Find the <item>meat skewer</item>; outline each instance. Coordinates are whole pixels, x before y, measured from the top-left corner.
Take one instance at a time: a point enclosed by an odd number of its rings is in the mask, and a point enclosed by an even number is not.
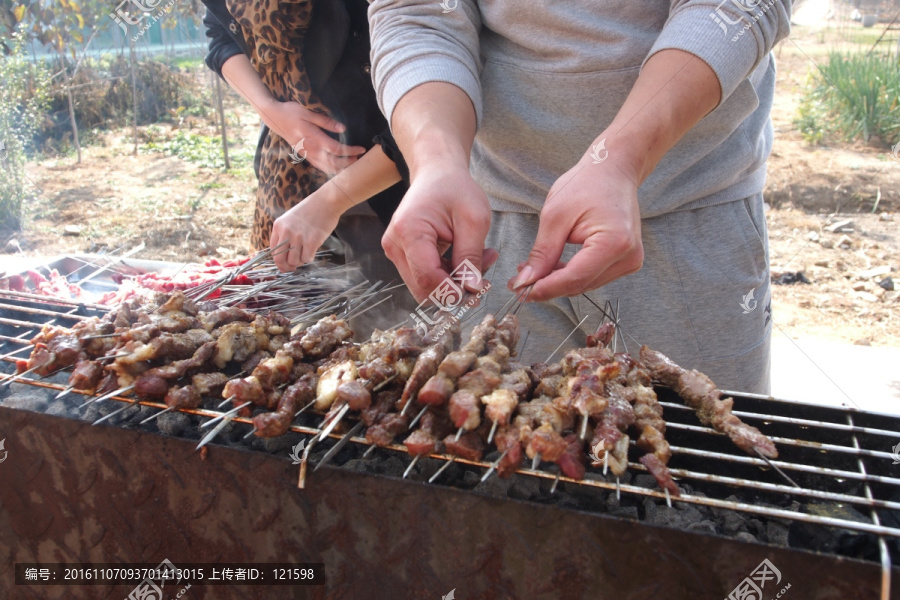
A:
[[[740,448],[751,454],[757,453],[766,458],[777,458],[778,452],[773,442],[756,428],[744,423],[736,416],[732,414],[733,399],[729,398],[721,399],[722,393],[706,375],[695,370],[687,370],[677,365],[661,353],[642,345],[640,352],[640,359],[654,378],[674,389],[696,413],[701,422],[726,435]]]

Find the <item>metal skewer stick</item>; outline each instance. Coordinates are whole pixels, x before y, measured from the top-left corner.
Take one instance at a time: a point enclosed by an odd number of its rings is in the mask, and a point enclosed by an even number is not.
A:
[[[97,425],[126,410],[134,406],[138,405],[137,399],[131,402],[126,404],[120,408],[108,414],[93,422],[91,426]]]
[[[505,457],[509,451],[507,448],[495,462],[491,464],[489,468],[486,472],[481,478],[480,482],[485,482],[496,469],[500,463]]]
[[[406,469],[403,474],[402,478],[404,479],[406,478],[417,463],[421,455],[416,455]]]
[[[243,439],[247,439],[258,431],[258,429],[254,426],[251,430],[251,431],[246,434],[241,438]]]
[[[294,418],[295,418],[308,409],[314,405],[318,399],[318,397],[311,401],[298,411],[295,413]]]
[[[327,426],[321,430],[317,437],[312,441],[321,440],[328,436],[349,411],[351,406],[348,404],[344,404],[339,410],[335,417],[331,419]]]
[[[399,373],[398,373],[386,379],[380,383],[373,387],[373,393],[377,393],[387,385],[399,376]]]
[[[224,400],[218,404],[216,408],[219,409],[223,408],[225,406],[235,398],[234,394]]]
[[[199,450],[209,443],[213,439],[231,422],[235,415],[229,414],[222,419],[222,421],[201,440],[196,449]]]
[[[533,470],[537,470],[537,469],[540,465],[542,461],[542,457],[540,452],[536,453],[532,460],[532,464],[531,469]]]
[[[609,451],[605,451],[603,463],[603,475],[606,476],[608,471],[608,463]]]
[[[672,509],[672,502],[670,494],[668,488],[664,488],[664,494],[665,492],[667,506]]]
[[[460,438],[464,430],[464,428],[465,427],[461,426],[456,433],[454,440],[455,441],[459,441]]]
[[[99,397],[92,398],[82,404],[78,407],[79,409],[91,404],[98,402],[103,401],[118,395],[131,391],[135,387],[134,385],[130,385],[118,389]]]
[[[6,359],[26,350],[33,348],[29,345],[25,345],[2,356],[0,360]]]
[[[620,481],[618,476],[616,476],[616,494],[617,500],[621,500],[621,496]]]
[[[560,475],[561,474],[557,473],[553,483],[550,490],[550,494],[555,494],[558,484],[560,480]]]
[[[368,458],[374,451],[377,445],[371,444],[364,454],[363,454],[362,458]]]
[[[795,482],[783,471],[755,448],[754,450],[758,456],[762,459],[792,485],[795,487],[800,488],[800,486]]]
[[[176,407],[172,406],[165,409],[146,418],[139,423],[142,425],[161,416],[162,415],[176,409]]]
[[[428,483],[432,483],[439,477],[441,473],[445,470],[455,461],[456,457],[452,456],[450,460],[443,465],[428,479]]]
[[[0,386],[7,386],[14,382],[31,373],[35,371],[45,365],[38,365],[21,373],[5,377],[9,377],[0,384]]]
[[[70,393],[74,390],[74,386],[69,385],[71,386],[68,386],[55,396],[54,400],[57,400],[62,398]]]
[[[517,315],[518,311],[526,304],[535,284],[533,283],[525,288],[525,295],[521,302],[515,308],[512,312],[513,315]]]
[[[587,319],[589,315],[586,315],[578,324],[564,339],[557,347],[547,358],[544,362],[548,364],[552,358],[562,347],[580,327]]]
[[[415,425],[420,419],[429,409],[431,405],[425,405],[411,422],[408,427],[409,430],[412,430]]]
[[[249,401],[223,414],[218,416],[207,422],[200,425],[200,428],[204,428],[208,427],[212,424],[217,422],[222,419],[226,418],[231,419],[242,409],[253,404]]]
[[[298,482],[298,489],[304,489],[309,456],[312,448],[315,444],[317,438],[314,437],[306,447],[302,456],[300,466]]]
[[[580,430],[579,437],[582,441],[586,441],[587,431],[588,422],[589,418],[587,414],[582,414]]]
[[[319,462],[314,469],[314,472],[324,465],[328,463],[350,440],[353,437],[363,428],[364,424],[362,421],[359,421],[330,449],[328,451]]]
[[[498,421],[493,421],[493,423],[488,436],[487,441],[488,444],[492,443],[493,438],[496,432],[498,425]]]

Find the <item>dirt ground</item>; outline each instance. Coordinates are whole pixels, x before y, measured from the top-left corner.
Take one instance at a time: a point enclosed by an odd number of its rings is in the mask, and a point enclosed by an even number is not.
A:
[[[799,28],[777,49],[778,89],[773,112],[776,140],[770,162],[766,192],[773,278],[800,271],[811,282],[773,286],[773,316],[776,326],[792,338],[815,337],[875,346],[900,346],[900,293],[878,285],[886,278],[900,279],[900,239],[895,212],[900,204],[900,162],[892,159],[890,148],[880,143],[812,147],[805,143],[793,124],[800,92],[811,68],[835,45],[833,37],[809,28]],[[83,150],[83,162],[77,165],[73,156],[29,163],[26,174],[40,191],[39,199],[28,207],[26,227],[12,241],[0,240],[0,248],[30,256],[55,256],[73,252],[126,251],[143,242],[147,248],[134,256],[162,260],[197,261],[210,254],[226,258],[246,253],[256,185],[249,161],[230,171],[198,167],[193,163],[156,153],[133,155],[130,130],[110,133]],[[259,119],[233,95],[226,100],[231,149],[253,152]],[[215,127],[206,122],[193,124],[195,132],[216,136]],[[850,220],[841,231],[831,232],[828,227]],[[174,127],[162,126],[165,135],[173,135]]]

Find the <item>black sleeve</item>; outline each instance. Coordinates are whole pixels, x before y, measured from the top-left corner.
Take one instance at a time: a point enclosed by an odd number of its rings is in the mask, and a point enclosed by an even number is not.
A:
[[[410,183],[410,179],[409,170],[404,158],[397,145],[390,130],[386,130],[374,138],[373,142],[381,146],[384,152],[395,164],[401,176],[403,183],[408,187]]]
[[[209,50],[206,56],[205,61],[209,68],[215,72],[221,77],[221,73],[222,65],[230,58],[235,55],[244,53],[241,48],[214,14],[207,8],[203,21],[209,41]]]

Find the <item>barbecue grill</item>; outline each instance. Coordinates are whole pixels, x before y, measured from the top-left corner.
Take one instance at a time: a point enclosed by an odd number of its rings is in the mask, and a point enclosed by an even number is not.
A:
[[[582,482],[559,475],[555,466],[521,469],[508,481],[489,475],[496,453],[479,462],[435,454],[412,467],[404,445],[372,449],[358,431],[330,433],[309,455],[309,468],[292,465],[290,446],[321,433],[322,414],[305,413],[292,425],[290,434],[266,441],[246,437],[251,420],[236,416],[206,455],[195,452],[196,440],[208,431],[198,426],[225,413],[214,408],[180,409],[166,419],[140,424],[165,404],[122,397],[80,409],[82,395],[50,400],[66,387],[65,373],[42,379],[27,375],[0,389],[0,434],[9,458],[0,465],[0,542],[0,598],[101,598],[126,596],[128,586],[59,587],[11,586],[15,562],[233,562],[324,563],[326,587],[272,588],[242,586],[191,588],[189,598],[287,598],[440,597],[455,589],[458,598],[732,598],[734,590],[766,560],[778,570],[779,579],[764,581],[763,598],[773,597],[789,584],[783,598],[900,598],[893,564],[900,555],[900,458],[893,449],[900,426],[896,416],[733,393],[735,414],[770,437],[779,446],[780,458],[770,461],[742,454],[726,437],[698,423],[695,415],[670,389],[657,388],[673,453],[669,468],[684,492],[671,507],[643,466],[632,457],[622,482],[593,468]],[[47,321],[63,325],[106,312],[106,307],[0,291],[0,371],[11,375],[16,357],[26,357],[28,341]],[[90,422],[125,405],[128,409],[95,428]]]

